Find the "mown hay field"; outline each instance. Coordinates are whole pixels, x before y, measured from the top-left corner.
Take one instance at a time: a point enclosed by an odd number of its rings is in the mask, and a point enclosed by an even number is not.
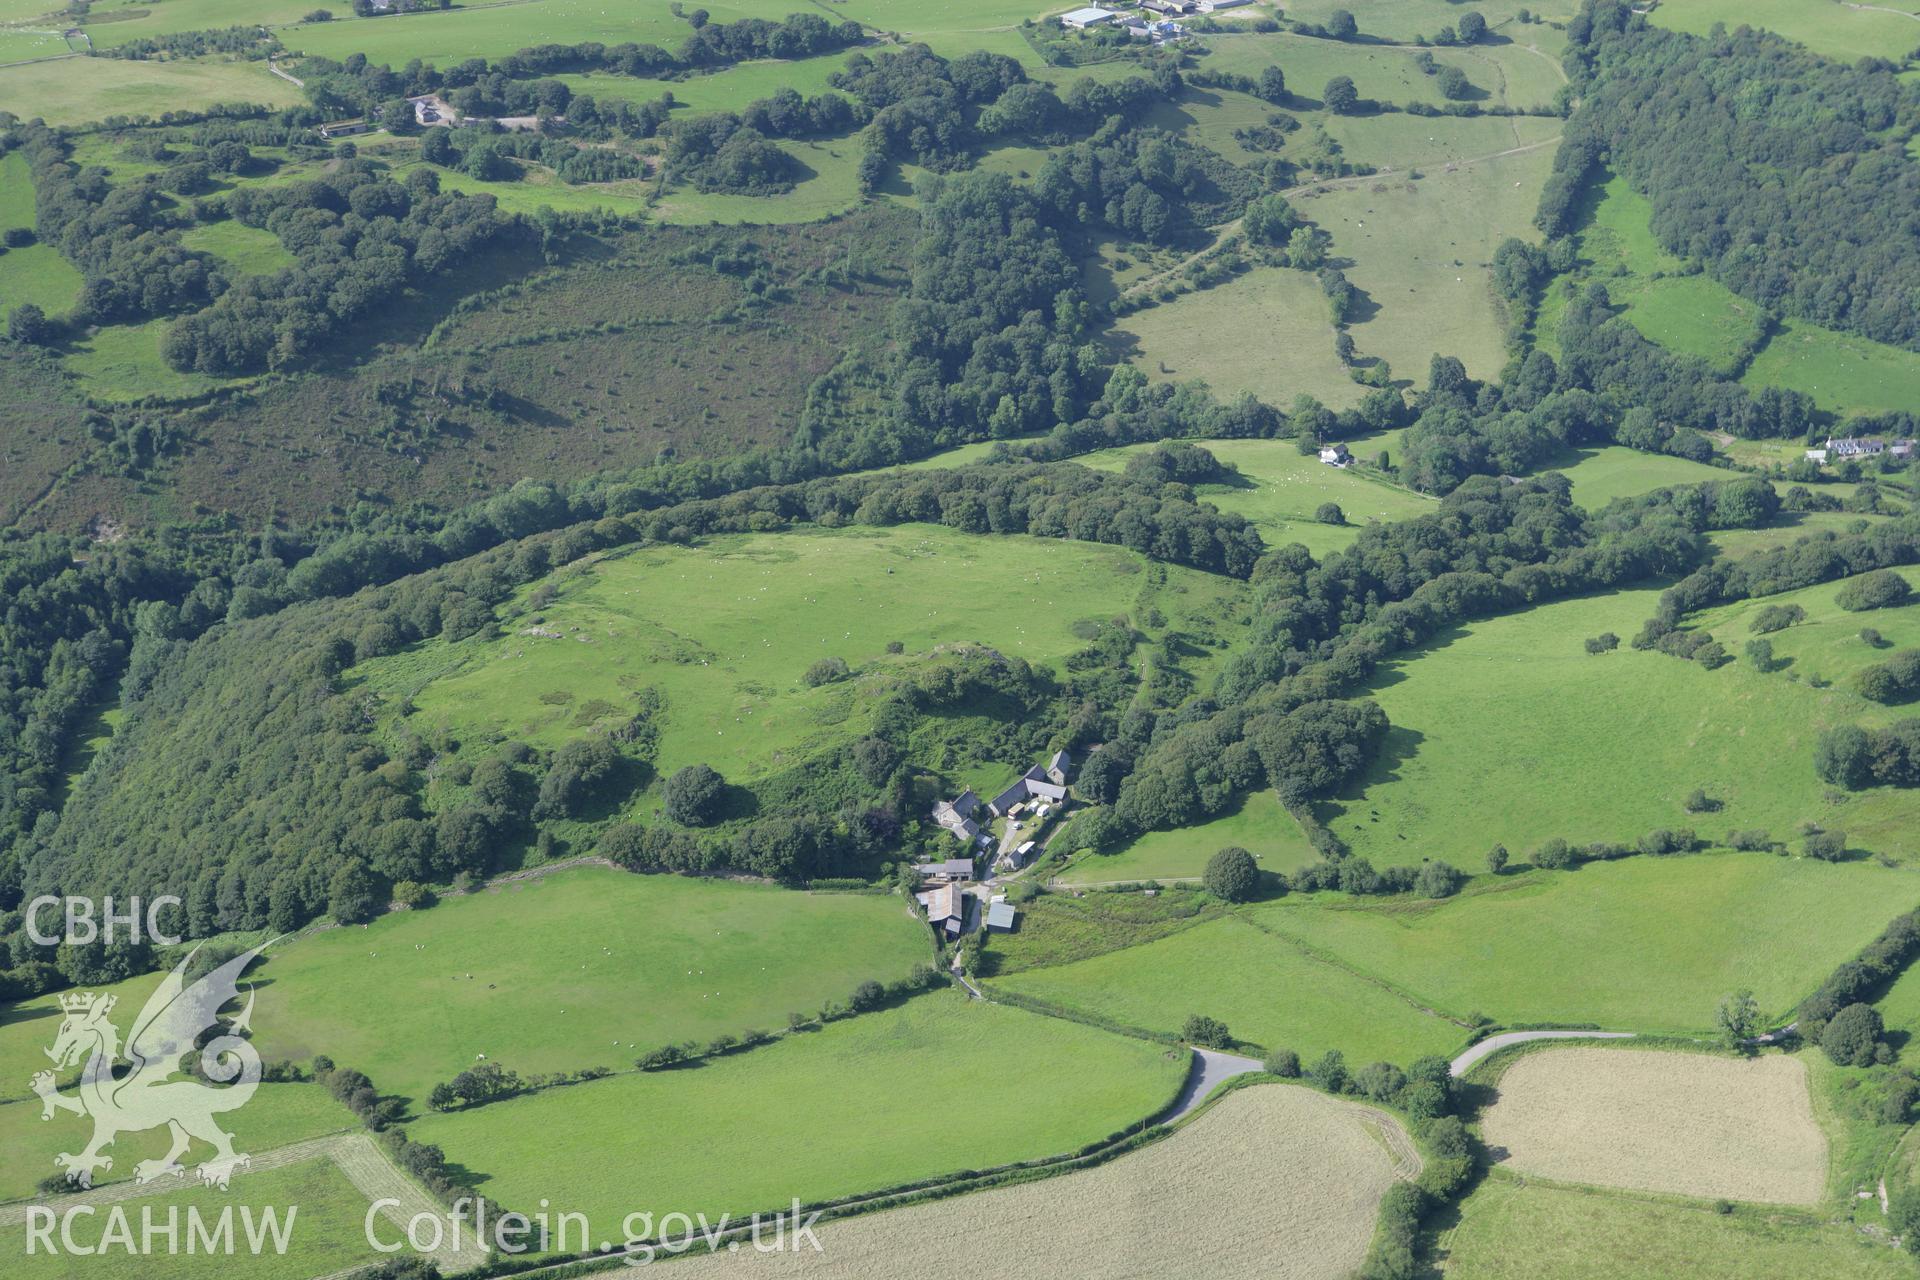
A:
[[[1754,1276],[1847,1277],[1851,1280],[1908,1280],[1914,1270],[1911,1259],[1846,1223],[1818,1223],[1775,1213],[1738,1210],[1727,1216],[1706,1205],[1687,1205],[1494,1178],[1487,1179],[1463,1204],[1458,1224],[1441,1237],[1445,1280],[1657,1280],[1750,1280]]]
[[[818,1280],[885,1280],[916,1271],[921,1259],[936,1255],[958,1273],[1043,1279],[1061,1276],[1259,1275],[1284,1280],[1330,1280],[1350,1274],[1365,1253],[1381,1197],[1394,1179],[1394,1163],[1378,1136],[1381,1114],[1299,1087],[1273,1085],[1241,1089],[1164,1141],[1082,1172],[827,1224],[819,1228],[820,1253],[756,1255],[751,1249],[683,1261],[691,1280],[775,1274]]]
[[[1817,737],[1831,724],[1857,721],[1878,711],[1846,686],[1815,689],[1789,671],[1761,674],[1740,661],[1717,670],[1625,644],[1653,611],[1660,593],[1651,587],[1555,603],[1454,628],[1432,645],[1384,668],[1370,690],[1393,724],[1381,752],[1358,785],[1319,810],[1321,818],[1359,854],[1384,865],[1436,858],[1473,868],[1496,841],[1518,858],[1548,839],[1631,842],[1654,828],[1694,827],[1711,839],[1734,829],[1766,829],[1777,840],[1792,841],[1804,821],[1843,829],[1855,848],[1904,858],[1920,852],[1920,794],[1883,788],[1831,798],[1811,765]],[[1715,813],[1689,814],[1683,804],[1695,787],[1722,803]],[[1589,656],[1582,642],[1609,631],[1623,640],[1615,652]],[[1728,633],[1729,648],[1737,650],[1744,636]]]
[[[536,879],[504,882],[421,911],[393,912],[366,926],[323,931],[294,942],[266,963],[256,1014],[257,1042],[266,1057],[303,1060],[321,1052],[370,1076],[383,1091],[411,1097],[419,1108],[431,1088],[484,1058],[525,1075],[600,1067],[626,1070],[640,1054],[669,1043],[784,1027],[790,1011],[813,1012],[829,999],[843,1002],[862,981],[895,982],[932,955],[926,939],[897,896],[807,893],[729,881],[635,874],[583,866]],[[369,1008],[395,1010],[408,1030],[397,1036]]]
[[[1827,1176],[1828,1140],[1814,1117],[1804,1062],[1773,1053],[1750,1059],[1630,1049],[1567,1048],[1537,1051],[1518,1058],[1499,1076],[1497,1098],[1481,1117],[1482,1138],[1497,1160],[1518,1173],[1555,1180],[1691,1196],[1779,1204],[1814,1204],[1822,1198]]]
[[[1187,1016],[1201,1014],[1224,1020],[1235,1037],[1267,1048],[1290,1047],[1307,1060],[1337,1048],[1355,1065],[1383,1059],[1404,1063],[1423,1054],[1446,1054],[1460,1048],[1467,1028],[1421,1010],[1402,996],[1306,953],[1290,939],[1272,934],[1239,917],[1231,917],[1197,925],[1156,941],[1064,965],[1025,970],[995,981],[992,985],[1134,1027],[1177,1035]]]
[[[486,1194],[508,1205],[550,1203],[589,1216],[595,1240],[622,1240],[621,1221],[630,1212],[748,1213],[843,1196],[957,1172],[1070,1152],[1145,1121],[1168,1106],[1187,1074],[1188,1053],[943,991],[685,1069],[614,1077],[457,1113],[431,1116],[408,1126],[413,1139],[441,1145],[450,1160],[485,1175]]]
[[[1563,462],[1558,460],[1547,468],[1564,473],[1573,484],[1573,501],[1594,512],[1616,498],[1637,496],[1659,488],[1729,479],[1729,472],[1704,463],[1612,445],[1571,451],[1571,457]]]
[[[217,103],[252,102],[275,109],[306,105],[300,88],[269,73],[264,62],[183,59],[157,62],[87,57],[0,67],[0,109],[28,119],[38,116],[55,125],[68,125],[120,115],[159,115],[165,112],[203,110]]]
[[[1838,965],[1874,938],[1891,918],[1920,899],[1920,875],[1865,863],[1834,865],[1758,853],[1719,853],[1669,858],[1639,857],[1564,871],[1478,878],[1464,895],[1435,902],[1290,898],[1249,909],[1259,923],[1457,1018],[1478,1012],[1508,1023],[1591,1022],[1610,1029],[1711,1035],[1717,1002],[1729,991],[1750,987],[1768,1017],[1784,1017]],[[1755,927],[1763,921],[1793,921],[1792,927]]]
[[[1705,36],[1718,23],[1731,30],[1743,25],[1770,30],[1830,58],[1849,63],[1864,57],[1895,57],[1914,46],[1916,25],[1911,5],[1902,9],[1898,4],[1849,6],[1805,3],[1801,0],[1668,0],[1654,9],[1649,20],[1653,25]]]

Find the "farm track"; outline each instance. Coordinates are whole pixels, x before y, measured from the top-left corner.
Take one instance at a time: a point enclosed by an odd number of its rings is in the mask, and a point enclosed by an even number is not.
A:
[[[1213,242],[1164,270],[1139,281],[1120,294],[1121,299],[1134,298],[1148,292],[1187,270],[1193,264],[1222,251],[1241,229],[1245,218],[1237,218],[1218,227]],[[1378,173],[1303,183],[1282,190],[1278,194],[1287,197],[1336,189],[1343,189],[1381,181],[1398,176],[1396,171],[1388,170]],[[1558,145],[1562,137],[1556,134],[1553,138],[1459,161],[1444,162],[1452,169],[1462,169]],[[1423,166],[1410,164],[1409,171]]]
[[[369,1202],[385,1199],[399,1202],[386,1212],[388,1217],[400,1226],[419,1214],[443,1218],[448,1211],[396,1167],[370,1136],[356,1131],[307,1140],[254,1155],[239,1177],[292,1166],[317,1159],[328,1159]],[[36,1201],[18,1201],[0,1206],[0,1230],[25,1225],[29,1209],[43,1204],[58,1215],[78,1206],[98,1207],[191,1189],[200,1185],[190,1170],[144,1183],[126,1181]],[[477,1266],[486,1261],[486,1252],[468,1240],[462,1248],[444,1247],[428,1255],[447,1273]]]
[[[1507,1047],[1518,1044],[1546,1040],[1571,1039],[1629,1039],[1635,1037],[1635,1033],[1579,1030],[1538,1030],[1502,1033],[1490,1037],[1477,1043],[1453,1059],[1450,1065],[1450,1074],[1456,1078],[1464,1076],[1478,1062]]]

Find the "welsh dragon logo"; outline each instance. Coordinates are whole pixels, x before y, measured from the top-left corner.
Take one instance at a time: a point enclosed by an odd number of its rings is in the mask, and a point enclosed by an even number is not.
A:
[[[46,1051],[56,1068],[35,1074],[30,1085],[43,1102],[43,1122],[62,1110],[93,1118],[93,1138],[79,1154],[62,1153],[54,1159],[72,1185],[91,1188],[95,1170],[111,1170],[112,1158],[102,1153],[121,1134],[167,1126],[172,1146],[162,1159],[140,1161],[134,1175],[142,1183],[185,1171],[180,1163],[195,1138],[213,1147],[216,1154],[196,1167],[201,1182],[226,1189],[233,1172],[250,1164],[250,1156],[234,1151],[232,1136],[221,1128],[216,1117],[243,1106],[255,1092],[262,1072],[259,1054],[245,1038],[254,1005],[251,987],[243,1011],[202,1046],[201,1035],[220,1026],[217,1010],[237,996],[240,974],[269,944],[262,944],[188,984],[184,975],[198,948],[178,963],[143,1006],[122,1049],[118,1030],[109,1019],[117,998],[96,993],[66,993],[59,998],[64,1017],[52,1047]],[[56,1073],[85,1058],[75,1095],[62,1094],[56,1086]],[[182,1074],[181,1058],[198,1047],[201,1074],[225,1087],[213,1087]]]

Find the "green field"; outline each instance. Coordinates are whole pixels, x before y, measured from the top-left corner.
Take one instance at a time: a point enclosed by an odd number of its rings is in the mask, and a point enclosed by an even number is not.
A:
[[[1912,1260],[1844,1223],[1825,1223],[1800,1215],[1747,1210],[1724,1216],[1708,1206],[1538,1185],[1499,1178],[1489,1179],[1463,1203],[1458,1222],[1441,1239],[1446,1280],[1526,1280],[1549,1275],[1559,1280],[1663,1280],[1684,1275],[1692,1280],[1745,1280],[1756,1275],[1894,1280],[1912,1276]]]
[[[165,1236],[156,1236],[154,1252],[143,1255],[115,1247],[87,1256],[39,1251],[29,1257],[24,1227],[0,1227],[0,1256],[6,1257],[10,1280],[202,1280],[211,1272],[207,1256],[187,1252],[187,1207],[196,1207],[210,1229],[226,1207],[234,1208],[235,1255],[219,1263],[220,1272],[245,1275],[250,1280],[308,1280],[383,1259],[367,1245],[365,1227],[369,1201],[332,1161],[316,1159],[240,1175],[227,1193],[196,1187],[124,1204],[137,1243],[144,1209],[152,1212],[156,1226],[165,1227],[169,1208],[181,1211],[178,1253],[168,1253]],[[286,1253],[276,1253],[270,1240],[257,1256],[245,1244],[242,1208],[258,1213],[271,1208],[283,1224],[293,1214]],[[80,1245],[99,1244],[108,1222],[105,1209],[92,1217],[76,1217],[74,1235]],[[382,1229],[384,1240],[400,1239],[403,1227],[393,1224]]]
[[[1852,334],[1840,333],[1791,318],[1783,319],[1766,346],[1758,352],[1742,380],[1752,387],[1775,385],[1804,392],[1824,408],[1841,415],[1911,410],[1920,400],[1920,355]]]
[[[1659,245],[1650,229],[1650,203],[1617,175],[1589,194],[1576,234],[1580,262],[1575,271],[1547,286],[1535,330],[1542,346],[1556,352],[1555,327],[1573,288],[1595,281],[1605,286],[1611,301],[1646,338],[1671,350],[1700,357],[1725,375],[1738,375],[1748,387],[1779,386],[1805,392],[1824,409],[1840,415],[1885,412],[1911,407],[1920,397],[1920,354],[1783,316],[1766,332],[1763,310],[1706,275],[1689,273],[1688,264]],[[1820,4],[1820,8],[1844,14],[1839,7]],[[1915,40],[1920,42],[1920,23],[1914,23]]]
[[[183,245],[210,253],[221,259],[238,275],[266,274],[294,264],[295,258],[272,232],[230,219],[194,228],[181,235]]]
[[[327,931],[302,939],[268,962],[256,1019],[263,1054],[300,1060],[320,1052],[368,1074],[382,1090],[423,1101],[431,1087],[484,1057],[526,1075],[600,1066],[624,1070],[641,1053],[668,1043],[784,1027],[788,1012],[817,1010],[825,999],[844,1000],[862,980],[894,981],[932,958],[927,941],[895,897],[798,893],[767,886],[582,868],[535,880],[504,884],[418,912],[395,912],[363,928]],[[406,1008],[407,1035],[393,1036],[388,1023],[366,1017],[373,1006]]]
[[[1334,334],[1324,297],[1312,275],[1290,269],[1259,267],[1222,284],[1123,317],[1113,336],[1113,343],[1150,377],[1204,381],[1225,398],[1246,392],[1271,404],[1288,405],[1298,394],[1312,394],[1335,409],[1356,404],[1365,390],[1352,382],[1333,352]]]
[[[1290,898],[1251,909],[1257,921],[1454,1017],[1478,1013],[1506,1022],[1596,1023],[1607,1029],[1688,1033],[1710,1032],[1717,1002],[1730,991],[1750,987],[1768,1017],[1787,1015],[1838,964],[1874,938],[1893,916],[1920,905],[1920,874],[1866,863],[1834,865],[1761,853],[1717,853],[1669,858],[1637,857],[1561,873],[1539,872],[1475,882],[1475,891],[1436,903],[1423,900],[1327,902]],[[1755,928],[1762,920],[1792,921],[1791,927]]]
[[[1561,123],[1557,118],[1521,117],[1417,117],[1384,113],[1371,115],[1327,116],[1321,122],[1350,160],[1393,171],[1379,174],[1382,181],[1393,182],[1401,170],[1417,170],[1429,176],[1445,172],[1445,166],[1472,163],[1517,147],[1553,142],[1560,135]],[[1516,227],[1511,234],[1531,234]]]
[[[1572,461],[1554,463],[1542,469],[1563,472],[1573,484],[1572,500],[1590,511],[1596,511],[1616,498],[1637,496],[1659,488],[1726,480],[1738,473],[1681,458],[1649,453],[1620,445],[1574,450]]]
[[[72,306],[84,282],[82,275],[52,245],[38,243],[0,253],[0,324],[16,306],[33,303],[51,315],[64,313]],[[34,226],[34,194],[26,158],[15,151],[0,159],[0,230]]]
[[[625,42],[652,43],[672,50],[690,35],[692,27],[656,0],[640,5],[610,5],[601,0],[533,0],[527,3],[489,7],[484,5],[282,29],[276,33],[290,50],[342,60],[354,53],[365,53],[372,62],[400,66],[413,57],[445,67],[471,57],[496,59],[533,45],[599,42],[611,45]],[[802,0],[721,0],[701,6],[717,24],[752,17],[777,20],[808,7]]]
[[[311,1083],[266,1083],[242,1106],[222,1116],[220,1123],[231,1135],[238,1153],[257,1155],[312,1137],[359,1128],[359,1121],[319,1085]],[[40,1180],[59,1171],[53,1159],[56,1153],[80,1151],[92,1129],[90,1120],[63,1112],[43,1123],[38,1101],[0,1103],[0,1143],[10,1156],[0,1176],[0,1202],[35,1197]],[[158,1127],[117,1137],[111,1149],[113,1169],[95,1172],[95,1186],[133,1179],[138,1162],[163,1157],[170,1144],[167,1129]],[[196,1142],[182,1161],[189,1168],[214,1154],[212,1147]]]
[[[136,61],[105,58],[83,58],[0,68],[0,109],[27,118],[40,117],[50,124],[73,124],[115,116],[157,116],[165,112],[202,110],[216,103],[247,102],[278,108],[306,105],[301,89],[268,73],[265,63],[210,60]]]
[[[92,5],[83,28],[97,48],[109,48],[142,39],[177,32],[222,29],[239,25],[277,26],[294,23],[317,6],[312,0],[112,0]],[[351,4],[339,3],[332,10],[344,26],[351,14]],[[38,0],[43,6],[51,0]]]
[[[1060,873],[1057,878],[1067,884],[1090,884],[1200,876],[1209,858],[1222,847],[1237,846],[1250,850],[1266,870],[1287,871],[1316,861],[1318,857],[1297,823],[1280,805],[1275,791],[1264,789],[1244,796],[1236,810],[1200,825],[1147,833],[1116,853],[1100,855],[1089,854]]]
[[[161,355],[161,344],[173,321],[165,317],[134,325],[116,325],[93,329],[66,347],[62,366],[82,379],[90,397],[111,401],[135,400],[150,396],[188,397],[203,394],[217,387],[243,381],[175,370]]]
[[[663,776],[686,764],[706,762],[734,781],[797,764],[819,750],[862,734],[872,693],[938,645],[975,641],[1034,663],[1057,662],[1085,645],[1074,624],[1134,611],[1151,597],[1169,614],[1208,618],[1232,582],[1170,566],[1166,588],[1154,588],[1134,552],[1086,543],[969,535],[933,525],[726,537],[697,548],[653,547],[601,560],[588,575],[558,578],[559,602],[540,610],[517,605],[502,620],[503,639],[431,646],[371,663],[360,672],[377,688],[412,694],[418,723],[448,725],[463,739],[504,733],[555,746],[604,718],[625,718],[635,690],[654,685],[667,699],[656,768]],[[809,665],[828,656],[846,660],[858,677],[814,689],[800,683]],[[970,786],[1004,783],[1005,762],[982,762],[959,775]],[[902,642],[904,655],[885,654],[889,641]],[[955,593],[954,584],[970,581],[980,590]],[[768,618],[782,620],[778,636],[768,633]]]
[[[1350,329],[1360,354],[1387,359],[1396,377],[1423,386],[1432,354],[1458,355],[1473,377],[1494,378],[1506,360],[1505,323],[1492,289],[1489,267],[1495,248],[1508,237],[1533,238],[1531,219],[1552,159],[1552,146],[1539,149],[1450,168],[1428,169],[1420,182],[1388,178],[1330,189],[1326,194],[1298,200],[1300,212],[1332,234],[1335,254],[1355,260],[1345,273],[1375,306],[1362,309]]]
[[[1350,545],[1364,525],[1416,517],[1435,509],[1433,499],[1394,485],[1372,472],[1331,467],[1314,457],[1301,455],[1293,440],[1201,440],[1195,442],[1238,470],[1241,480],[1230,484],[1202,484],[1195,487],[1197,496],[1224,511],[1242,515],[1258,526],[1269,547],[1301,542],[1318,557]],[[1122,470],[1131,456],[1153,446],[1139,445],[1094,452],[1078,459],[1083,465],[1102,470]],[[1340,506],[1346,518],[1345,526],[1322,524],[1313,518],[1318,506],[1330,501]]]
[[[1355,16],[1360,35],[1398,41],[1411,41],[1420,36],[1432,37],[1441,27],[1457,24],[1462,9],[1448,0],[1299,0],[1286,6],[1286,15],[1297,20],[1324,23],[1336,9],[1344,8]],[[1501,32],[1522,43],[1556,36],[1560,33],[1541,25],[1521,25],[1509,22],[1523,5],[1502,2],[1472,6],[1492,24],[1508,23]],[[1554,14],[1557,10],[1533,10],[1538,14]]]
[[[1503,843],[1517,858],[1546,839],[1631,841],[1653,828],[1695,826],[1715,838],[1731,828],[1763,828],[1784,841],[1806,820],[1846,830],[1856,847],[1901,858],[1920,853],[1920,793],[1887,789],[1856,793],[1835,804],[1812,769],[1813,742],[1828,724],[1863,719],[1875,709],[1845,688],[1815,689],[1783,672],[1763,676],[1739,662],[1715,671],[1656,652],[1631,650],[1625,643],[1653,611],[1659,591],[1644,589],[1556,603],[1455,628],[1436,644],[1384,669],[1372,691],[1393,724],[1381,753],[1358,786],[1321,808],[1323,819],[1359,854],[1382,864],[1415,863],[1428,856],[1476,867],[1490,844]],[[1620,650],[1597,657],[1586,654],[1582,641],[1608,630],[1623,638]],[[1697,787],[1724,804],[1719,812],[1690,816],[1682,802]],[[1728,647],[1735,652],[1746,637],[1723,629]]]
[[[1083,1026],[941,992],[690,1069],[620,1077],[421,1121],[408,1129],[414,1139],[441,1145],[450,1160],[485,1174],[487,1194],[507,1204],[533,1205],[542,1199],[588,1215],[600,1240],[630,1212],[743,1213],[852,1194],[903,1182],[1071,1151],[1147,1118],[1165,1107],[1186,1075],[1187,1054]],[[994,1092],[1017,1081],[1017,1096],[994,1103]]]
[[[1405,1062],[1420,1055],[1453,1053],[1466,1041],[1466,1028],[1421,1010],[1402,997],[1333,964],[1316,959],[1288,939],[1235,916],[1198,925],[1153,942],[1063,965],[1025,970],[993,981],[992,985],[1145,1030],[1177,1034],[1188,1015],[1201,1014],[1222,1019],[1237,1038],[1270,1048],[1287,1046],[1308,1059],[1337,1048],[1355,1065],[1381,1059]]]
[[[1874,5],[1853,6],[1817,0],[1665,0],[1653,10],[1652,24],[1704,36],[1717,22],[1731,29],[1744,25],[1770,30],[1834,59],[1850,63],[1867,56],[1898,60],[1916,44],[1916,33],[1920,33],[1919,9],[1900,0]]]
[[[1773,646],[1776,662],[1784,662],[1804,680],[1823,679],[1846,689],[1860,669],[1884,660],[1895,650],[1920,647],[1920,603],[1856,613],[1839,608],[1834,599],[1845,580],[1708,609],[1687,618],[1688,625],[1705,628],[1728,640],[1746,641],[1751,636],[1750,623],[1763,608],[1776,605],[1799,605],[1807,614],[1805,621],[1764,636]],[[1860,638],[1860,631],[1868,626],[1881,632],[1885,648],[1874,648]],[[1886,712],[1870,704],[1862,704],[1862,720],[1912,712]],[[1896,570],[1911,583],[1920,586],[1920,570]]]

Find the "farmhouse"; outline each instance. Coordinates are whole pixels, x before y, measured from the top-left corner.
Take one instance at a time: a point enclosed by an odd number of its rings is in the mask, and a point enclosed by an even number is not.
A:
[[[1806,450],[1806,458],[1819,463],[1834,461],[1855,460],[1877,456],[1889,450],[1885,442],[1875,438],[1829,438],[1823,446]],[[1911,441],[1907,441],[1908,448],[1906,456],[1911,456]],[[1903,456],[1896,448],[1894,456]]]
[[[1251,3],[1251,0],[1198,0],[1197,9],[1203,13],[1210,13]]]
[[[1893,457],[1903,460],[1909,460],[1914,456],[1916,444],[1915,439],[1899,439],[1892,442],[1889,446],[1888,451]]]
[[[1192,0],[1142,0],[1141,8],[1147,11],[1169,16],[1183,15],[1194,11]]]
[[[1066,786],[1072,763],[1069,753],[1063,750],[1056,752],[1049,761],[1046,770],[1048,780],[1059,786]]]
[[[1337,443],[1320,449],[1318,456],[1321,463],[1340,468],[1344,468],[1350,465],[1354,459],[1345,445]]]
[[[915,896],[925,908],[929,924],[950,940],[964,931],[967,898],[958,885],[950,884]]]
[[[979,797],[969,787],[951,802],[941,801],[935,804],[931,815],[937,824],[953,833],[960,840],[970,843],[979,836],[979,826],[974,816],[979,806]]]
[[[1117,15],[1115,11],[1094,7],[1084,7],[1070,12],[1062,16],[1060,20],[1064,28],[1082,30],[1112,21]]]

